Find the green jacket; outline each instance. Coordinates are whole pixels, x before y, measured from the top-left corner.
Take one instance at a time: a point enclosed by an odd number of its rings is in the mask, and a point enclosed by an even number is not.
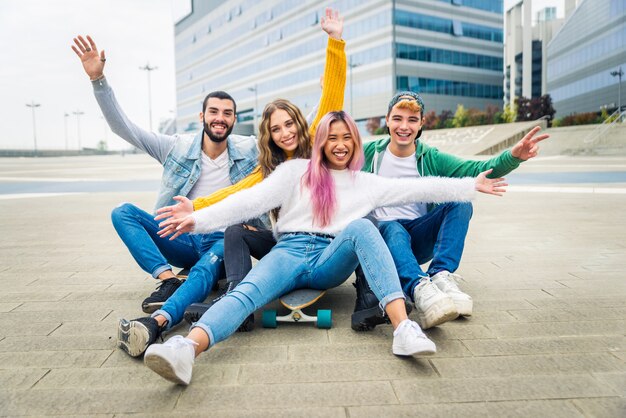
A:
[[[437,148],[429,146],[418,140],[415,154],[417,170],[423,176],[460,177],[476,177],[479,173],[492,168],[494,172],[488,177],[501,177],[509,173],[518,167],[523,161],[512,156],[509,149],[497,156],[485,161],[466,160],[447,153],[440,152]],[[365,161],[362,171],[373,173],[378,173],[384,155],[391,138],[384,138],[364,144]],[[433,205],[428,205],[428,210],[432,209]]]

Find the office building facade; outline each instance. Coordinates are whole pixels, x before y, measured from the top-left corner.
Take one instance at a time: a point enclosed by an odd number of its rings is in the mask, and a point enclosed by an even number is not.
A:
[[[505,11],[504,22],[504,106],[510,106],[518,97],[535,98],[547,94],[547,47],[553,36],[563,24],[564,18],[557,19],[557,11],[555,7],[547,7],[540,10],[533,15],[532,10],[532,0],[520,0]]]
[[[549,44],[547,51],[548,57],[547,88],[552,97],[554,107],[559,118],[574,113],[599,111],[605,107],[610,110],[615,110],[619,101],[618,92],[622,93],[621,104],[625,105],[624,95],[626,91],[626,77],[621,77],[621,90],[618,85],[620,79],[610,73],[617,73],[619,69],[626,72],[626,0],[582,0]]]
[[[363,133],[366,125],[374,128],[387,111],[386,106],[391,96],[399,89],[419,91],[424,97],[428,111],[456,110],[457,104],[483,109],[488,105],[502,106],[503,88],[503,0],[346,0],[326,1],[296,0],[256,0],[200,1],[194,0],[187,15],[175,24],[175,42],[177,97],[177,125],[184,130],[199,129],[198,115],[203,97],[212,90],[226,90],[237,100],[239,125],[252,124],[255,112],[259,116],[265,103],[277,98],[286,98],[298,105],[305,115],[314,108],[321,94],[319,80],[324,68],[326,36],[320,28],[320,20],[326,7],[338,8],[345,19],[344,38],[347,42],[346,51],[349,60],[344,106],[359,122]]]

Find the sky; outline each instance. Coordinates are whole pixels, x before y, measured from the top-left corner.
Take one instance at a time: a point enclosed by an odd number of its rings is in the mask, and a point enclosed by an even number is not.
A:
[[[564,14],[564,0],[532,0],[532,8],[533,20],[536,13],[540,10],[546,7],[557,7],[557,17],[562,18]],[[520,2],[522,0],[504,0],[504,10],[508,9],[512,6]]]
[[[171,0],[0,0],[0,112],[2,134],[0,138],[0,149],[34,149],[32,110],[25,105],[33,101],[42,105],[35,110],[37,143],[39,149],[65,149],[65,121],[69,149],[78,149],[78,122],[80,126],[82,147],[95,147],[100,140],[107,139],[109,149],[123,149],[129,146],[114,135],[106,126],[92,92],[91,84],[78,58],[70,48],[74,36],[90,34],[99,48],[105,50],[107,60],[104,72],[124,110],[132,121],[145,128],[149,127],[148,87],[147,73],[138,69],[148,63],[159,68],[151,72],[153,129],[157,129],[159,121],[174,115],[175,105],[174,31]],[[79,121],[73,111],[82,111]]]
[[[186,7],[186,0],[0,0],[0,114],[0,121],[4,132],[0,137],[0,149],[34,149],[32,109],[25,105],[34,101],[41,105],[35,109],[35,123],[38,149],[66,149],[77,149],[79,125],[82,147],[96,147],[99,141],[106,140],[109,148],[115,150],[128,148],[127,144],[112,133],[105,124],[92,92],[91,85],[78,58],[70,48],[73,36],[91,34],[99,49],[105,49],[107,58],[105,73],[122,107],[131,120],[145,128],[149,126],[148,84],[146,72],[138,69],[148,63],[159,68],[151,72],[152,98],[152,126],[155,131],[160,121],[175,116],[174,16]],[[563,0],[533,0],[533,13],[546,6],[562,7]],[[505,0],[505,9],[515,3],[520,0]],[[72,112],[85,112],[79,118]]]

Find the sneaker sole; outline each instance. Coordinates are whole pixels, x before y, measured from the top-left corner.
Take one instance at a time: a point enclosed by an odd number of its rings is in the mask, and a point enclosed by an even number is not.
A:
[[[417,316],[417,321],[422,329],[427,329],[444,323],[455,319],[460,315],[454,303],[451,299],[446,299],[435,304],[431,305],[426,312],[421,312],[416,306]]]
[[[412,356],[417,355],[424,356],[428,356],[436,354],[436,348],[431,348],[423,347],[419,349],[414,349],[412,350],[407,348],[401,347],[393,347],[392,350],[393,354],[399,356]]]
[[[372,331],[377,325],[390,324],[391,322],[387,316],[382,316],[378,306],[352,313],[351,320],[351,327],[354,331],[363,332]],[[407,300],[405,300],[405,308],[408,316],[412,311],[413,308],[411,303]]]
[[[355,331],[371,331],[378,325],[389,323],[388,318],[382,316],[378,306],[376,306],[371,308],[362,310],[357,312],[354,312],[351,317],[351,328]]]
[[[155,354],[148,353],[144,357],[144,364],[149,368],[159,375],[167,380],[177,384],[183,385],[187,385],[190,383],[191,375],[188,380],[182,378],[177,375],[174,369],[174,366],[165,359]]]
[[[145,326],[139,322],[133,321],[133,322],[123,319],[121,319],[118,324],[118,337],[117,346],[132,357],[137,357],[144,353],[148,346],[149,332]]]
[[[462,301],[454,301],[456,307],[459,314],[459,316],[471,316],[473,311],[473,301],[470,301],[464,300]]]
[[[158,310],[159,309],[163,307],[164,302],[155,302],[151,303],[143,303],[142,305],[142,309],[144,313],[151,314]]]

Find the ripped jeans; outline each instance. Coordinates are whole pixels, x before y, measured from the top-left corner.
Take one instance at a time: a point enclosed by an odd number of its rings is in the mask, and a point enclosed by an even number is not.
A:
[[[287,293],[300,288],[327,289],[341,285],[353,272],[360,263],[368,282],[383,308],[391,301],[404,297],[392,257],[378,230],[369,220],[359,219],[352,222],[334,238],[296,233],[286,233],[281,235],[276,246],[254,266],[248,275],[235,289],[211,306],[194,326],[202,328],[209,337],[211,346],[229,337],[239,327],[246,317],[266,304]]]
[[[224,275],[223,259],[224,247],[223,232],[216,232],[209,234],[193,235],[185,234],[170,242],[169,237],[162,238],[157,235],[159,229],[158,222],[154,220],[154,215],[147,212],[130,203],[125,203],[112,210],[112,222],[118,234],[140,267],[155,278],[162,272],[172,269],[171,265],[190,269],[188,278],[153,316],[160,314],[167,318],[169,327],[181,321],[186,307],[192,303],[203,302],[209,294],[219,278]]]

